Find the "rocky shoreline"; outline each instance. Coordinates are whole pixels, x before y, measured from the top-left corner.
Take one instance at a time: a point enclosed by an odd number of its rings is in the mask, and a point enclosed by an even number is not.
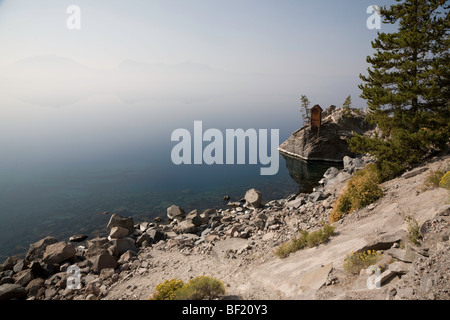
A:
[[[208,209],[200,213],[197,209],[187,213],[174,204],[167,209],[168,223],[155,222],[135,222],[132,217],[124,217],[116,214],[112,215],[106,228],[109,236],[91,239],[79,234],[63,242],[51,237],[47,237],[31,245],[25,257],[9,257],[0,268],[0,300],[17,299],[40,300],[73,300],[128,299],[143,298],[132,293],[137,285],[125,285],[131,278],[148,277],[157,270],[169,276],[173,266],[166,264],[178,261],[155,261],[156,251],[170,258],[170,253],[179,254],[194,261],[194,257],[212,262],[216,259],[223,266],[228,260],[236,268],[259,265],[273,258],[273,247],[288,241],[301,230],[315,230],[328,220],[329,214],[346,181],[358,170],[374,160],[366,156],[358,158],[344,157],[344,169],[330,168],[311,194],[294,194],[284,199],[275,200],[264,203],[262,194],[256,189],[250,189],[240,201],[229,201],[227,210]],[[383,250],[392,249],[390,257],[395,256],[400,263],[385,275],[386,279],[411,273],[410,281],[417,281],[423,286],[421,278],[416,279],[421,273],[428,272],[437,265],[429,259],[443,263],[441,258],[449,246],[448,233],[450,206],[441,207],[435,219],[426,222],[427,233],[437,229],[443,242],[437,249],[398,248],[398,244],[404,237],[404,233],[398,233]],[[443,264],[439,274],[443,276],[434,282],[441,281],[444,289],[430,295],[415,295],[416,298],[449,299],[448,264]],[[320,287],[326,287],[321,294],[326,299],[326,290],[339,282],[340,275],[329,269]],[[406,286],[389,289],[390,296],[411,298],[414,294]],[[219,258],[217,249],[224,241],[234,241],[234,246],[222,251]],[[335,225],[343,225],[354,220],[356,215],[352,215]],[[114,293],[114,289],[124,286],[125,290]],[[373,207],[361,212],[368,214],[373,211]],[[250,294],[239,298],[250,298],[255,297]],[[377,247],[378,240],[374,240],[373,249]],[[293,297],[278,295],[280,299]],[[343,276],[339,283],[346,283]],[[411,258],[403,258],[408,253]]]

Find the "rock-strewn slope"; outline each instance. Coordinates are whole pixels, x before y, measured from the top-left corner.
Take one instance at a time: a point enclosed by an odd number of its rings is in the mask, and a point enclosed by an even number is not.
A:
[[[355,212],[335,224],[336,232],[327,243],[297,252],[282,260],[274,255],[273,249],[297,235],[300,229],[312,231],[320,227],[327,218],[346,181],[354,171],[372,160],[367,157],[358,160],[346,158],[344,170],[329,169],[319,185],[312,194],[301,194],[264,203],[256,190],[248,191],[247,201],[231,201],[228,209],[185,212],[176,206],[171,206],[166,213],[174,219],[167,225],[153,222],[134,222],[132,218],[112,215],[107,227],[110,237],[85,240],[81,237],[75,237],[79,242],[62,241],[49,237],[31,245],[26,258],[10,257],[0,268],[0,299],[147,299],[152,295],[157,284],[172,278],[186,280],[199,275],[210,275],[223,281],[227,288],[226,299],[450,299],[449,277],[450,243],[449,195],[447,190],[439,188],[422,192],[423,181],[431,170],[441,169],[449,170],[450,157],[437,159],[425,165],[426,171],[419,170],[383,184],[385,196],[376,203]],[[380,278],[381,289],[369,289],[366,284],[370,274],[350,275],[344,271],[342,264],[348,252],[367,249],[379,250],[384,254],[381,263],[386,266]],[[406,225],[401,213],[413,214],[420,222],[424,239],[420,247],[411,245],[406,238]]]

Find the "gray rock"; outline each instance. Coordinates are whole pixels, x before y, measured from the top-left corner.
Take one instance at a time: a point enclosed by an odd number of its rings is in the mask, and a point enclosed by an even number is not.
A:
[[[244,198],[246,202],[246,205],[255,208],[259,208],[261,205],[262,195],[260,191],[255,189],[251,189],[247,191]]]
[[[156,229],[150,229],[145,232],[151,237],[151,243],[156,243],[162,240],[166,240],[164,239],[166,238],[165,233],[164,233]]]
[[[24,287],[32,280],[35,278],[31,269],[27,269],[21,271],[15,275],[13,276],[13,280],[18,284]]]
[[[40,278],[35,278],[28,283],[25,289],[27,290],[28,294],[29,295],[34,296],[38,296],[39,292],[44,286],[44,279]]]
[[[110,242],[115,248],[114,252],[116,256],[119,256],[126,252],[126,251],[131,250],[136,252],[137,250],[135,243],[135,241],[131,238],[124,238],[120,239],[114,239],[110,241]]]
[[[42,259],[45,251],[48,245],[50,245],[54,244],[58,242],[56,238],[49,236],[46,237],[30,245],[29,250],[28,250],[25,258],[27,261],[40,260]]]
[[[72,257],[76,254],[76,250],[71,243],[62,242],[58,242],[47,246],[45,251],[43,255],[43,261],[48,264],[58,264]]]
[[[405,274],[409,272],[410,264],[398,261],[393,263],[392,262],[389,266],[389,269],[393,272],[399,274]]]
[[[383,272],[380,274],[379,279],[381,285],[382,285],[391,279],[395,276],[397,275],[397,273],[388,268]]]
[[[134,225],[133,218],[131,217],[124,217],[117,214],[113,214],[110,219],[106,228],[107,232],[110,233],[111,229],[115,227],[121,227],[127,229],[129,232],[129,234],[132,234],[134,230]]]
[[[324,200],[325,198],[324,194],[321,192],[314,192],[309,195],[309,199],[313,202],[318,202],[316,201]]]
[[[27,293],[26,289],[22,286],[18,284],[12,284],[8,283],[0,286],[0,300],[21,299],[25,298],[27,294]]]
[[[363,168],[365,164],[364,164],[362,160],[358,158],[351,158],[347,156],[346,155],[343,159],[344,170],[350,173],[356,172],[355,171]]]
[[[329,264],[301,274],[300,281],[300,287],[304,293],[310,290],[319,290],[327,282],[328,276],[331,271],[333,267],[333,263],[329,263]]]
[[[112,227],[110,231],[109,236],[112,239],[119,239],[127,237],[130,233],[130,231],[126,228],[118,226],[114,227]]]
[[[428,168],[426,167],[421,167],[423,168],[418,168],[404,173],[403,175],[402,173],[402,178],[407,179],[415,176],[424,172],[428,170]]]
[[[187,220],[180,222],[177,228],[178,231],[184,233],[193,233],[197,232],[198,228],[193,224],[191,220]]]
[[[142,246],[145,241],[147,244],[151,244],[153,239],[152,238],[148,233],[144,233],[136,239],[136,245],[138,246]]]
[[[106,238],[95,238],[91,240],[88,240],[86,244],[87,248],[84,255],[88,258],[90,257],[99,255],[103,253],[107,253],[108,245],[109,247],[108,239]]]
[[[203,224],[203,220],[198,211],[199,210],[193,210],[187,214],[185,219],[188,221],[189,221],[197,227],[198,227]]]
[[[179,219],[177,220],[182,220],[185,216],[185,211],[179,207],[175,205],[173,205],[167,208],[167,216],[170,220]]]
[[[440,206],[436,212],[436,215],[439,216],[449,216],[450,214],[450,204],[446,204],[448,205],[442,205],[441,208]]]
[[[2,271],[13,270],[14,266],[20,261],[24,259],[17,256],[9,256],[4,262],[1,268]]]
[[[134,259],[136,255],[136,253],[132,251],[128,251],[124,253],[119,257],[118,264],[122,264],[132,262]]]
[[[227,206],[232,207],[240,207],[241,203],[239,201],[235,201],[233,202],[229,202],[228,201]]]
[[[87,239],[88,237],[88,235],[80,234],[78,235],[74,235],[69,238],[69,241],[72,242],[81,242]]]
[[[145,232],[149,227],[149,223],[147,222],[143,222],[139,224],[139,229],[141,232]]]
[[[56,295],[57,294],[57,290],[54,288],[47,288],[45,291],[45,300],[49,300],[53,299]]]
[[[217,210],[215,209],[205,209],[200,215],[200,216],[202,219],[202,224],[207,224],[209,221],[210,217],[214,216],[217,212]]]
[[[338,169],[334,167],[330,167],[324,174],[323,177],[326,179],[331,179],[335,177],[336,177],[339,172],[339,169]]]
[[[358,250],[358,252],[363,252],[369,250],[386,250],[390,249],[393,245],[394,243],[398,243],[403,239],[406,237],[406,231],[402,230],[389,234],[386,234],[380,235],[368,241],[368,242],[365,246]]]
[[[386,251],[386,253],[395,258],[401,261],[405,262],[412,263],[417,255],[410,247],[406,247],[408,249],[404,250],[397,248],[392,248]]]
[[[14,265],[13,269],[14,273],[18,273],[23,270],[25,266],[25,262],[24,259],[19,259],[17,263]]]
[[[306,202],[305,201],[303,197],[302,197],[289,201],[286,205],[286,207],[289,209],[297,209],[302,205]]]
[[[100,255],[95,257],[91,259],[92,264],[93,262],[92,269],[94,273],[99,274],[103,269],[108,268],[113,268],[113,269],[117,267],[117,262],[115,258],[111,255],[107,254],[102,254]]]

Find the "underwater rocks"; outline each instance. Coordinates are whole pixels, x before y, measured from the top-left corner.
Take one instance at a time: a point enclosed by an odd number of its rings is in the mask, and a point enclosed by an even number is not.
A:
[[[299,229],[308,230],[320,227],[332,209],[330,205],[337,196],[332,193],[325,193],[320,185],[313,194],[294,194],[286,198],[264,202],[262,193],[255,189],[248,190],[242,199],[228,199],[234,204],[226,209],[193,210],[186,214],[183,209],[174,204],[167,209],[168,223],[142,221],[135,223],[132,217],[125,217],[118,214],[112,215],[105,229],[108,235],[87,240],[83,235],[71,237],[69,242],[59,241],[51,236],[31,244],[25,258],[10,256],[0,268],[0,298],[7,299],[57,300],[101,299],[107,295],[109,286],[118,281],[124,281],[136,273],[151,272],[152,260],[146,248],[168,251],[178,251],[186,255],[194,253],[202,254],[206,257],[213,254],[212,249],[218,241],[230,238],[250,240],[250,244],[240,250],[227,252],[227,257],[231,258],[237,255],[251,255],[255,242],[275,245],[290,239]],[[78,244],[75,240],[81,240]]]

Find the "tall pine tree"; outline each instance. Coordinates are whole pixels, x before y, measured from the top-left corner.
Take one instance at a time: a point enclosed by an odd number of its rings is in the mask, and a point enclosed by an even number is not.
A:
[[[426,154],[446,147],[450,139],[449,72],[450,61],[449,54],[449,6],[445,0],[396,0],[397,4],[393,5],[389,8],[383,7],[380,11],[384,23],[398,24],[398,30],[393,33],[378,33],[378,37],[371,43],[375,51],[374,55],[366,58],[370,65],[367,76],[359,75],[364,82],[359,87],[362,91],[361,97],[367,100],[370,111],[367,120],[381,128],[382,135],[372,138],[356,135],[348,141],[353,152],[370,153],[377,157],[379,167],[385,179],[396,176],[410,165],[421,160]]]

